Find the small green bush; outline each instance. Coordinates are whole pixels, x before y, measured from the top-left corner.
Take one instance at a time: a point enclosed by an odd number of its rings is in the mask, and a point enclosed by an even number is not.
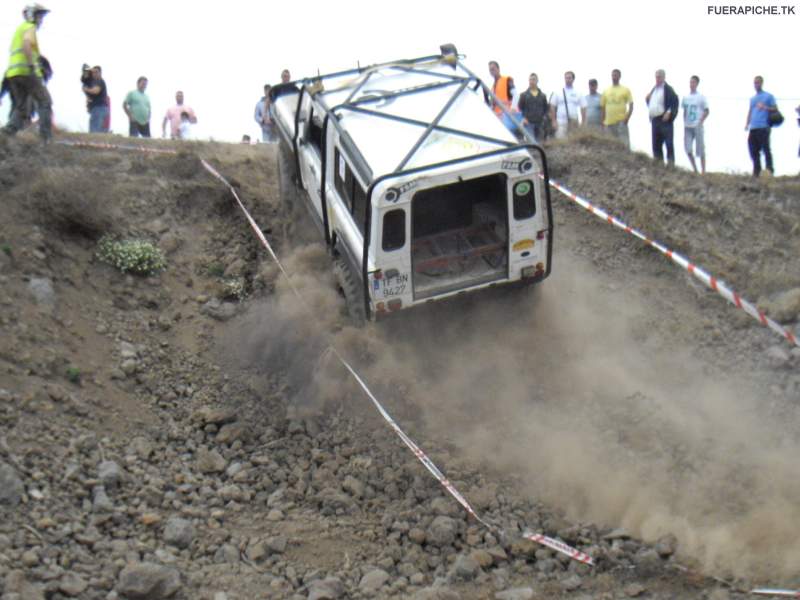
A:
[[[225,271],[224,266],[220,263],[216,262],[214,263],[210,263],[207,267],[207,274],[214,277],[222,277]]]
[[[99,241],[97,255],[99,259],[117,268],[124,273],[129,272],[140,275],[150,275],[166,269],[166,260],[162,251],[152,243],[141,239],[127,240],[116,240],[108,236],[105,236]]]
[[[65,375],[68,380],[73,383],[78,384],[81,378],[81,372],[79,368],[71,366],[66,369]]]
[[[4,244],[0,245],[0,250],[9,257],[12,257],[13,253],[12,249],[10,245],[6,243],[2,243]]]

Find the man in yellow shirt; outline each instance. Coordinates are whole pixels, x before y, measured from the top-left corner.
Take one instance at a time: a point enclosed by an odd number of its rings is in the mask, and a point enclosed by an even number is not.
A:
[[[48,142],[52,136],[51,115],[51,97],[43,81],[43,73],[40,63],[40,54],[36,34],[36,30],[40,27],[45,15],[50,11],[39,4],[33,4],[24,9],[25,22],[15,31],[10,50],[10,64],[4,75],[8,80],[14,106],[7,125],[3,128],[3,132],[12,135],[21,129],[27,121],[34,103],[39,114],[40,136],[44,142]]]
[[[612,85],[603,92],[601,99],[601,116],[603,124],[608,132],[621,141],[630,149],[628,124],[633,110],[632,94],[628,88],[619,84],[621,73],[619,69],[613,69],[612,74]]]

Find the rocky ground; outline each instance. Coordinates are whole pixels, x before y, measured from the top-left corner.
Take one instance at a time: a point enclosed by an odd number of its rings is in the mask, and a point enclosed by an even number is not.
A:
[[[177,156],[53,145],[42,150],[31,139],[0,140],[0,192],[5,213],[0,230],[0,599],[185,599],[484,598],[510,599],[737,598],[752,581],[791,586],[796,524],[778,538],[788,566],[758,548],[740,544],[732,557],[694,539],[712,521],[715,533],[750,539],[781,528],[725,486],[703,488],[703,479],[747,478],[734,489],[787,500],[778,522],[792,523],[795,488],[758,477],[775,456],[756,460],[739,436],[733,452],[706,429],[692,438],[647,386],[657,372],[677,366],[688,405],[708,392],[693,385],[698,372],[743,380],[768,417],[787,426],[775,437],[784,452],[795,449],[798,352],[688,280],[657,255],[555,197],[557,236],[554,276],[531,294],[465,302],[356,332],[348,327],[322,246],[292,240],[277,195],[273,148],[187,143]],[[657,169],[645,157],[623,153],[610,142],[587,137],[548,149],[552,176],[700,262],[793,328],[799,311],[797,178],[760,181],[718,174],[705,178]],[[490,532],[465,513],[385,425],[360,391],[320,352],[331,338],[351,356],[393,414],[495,529]],[[597,466],[630,467],[631,478],[594,481],[550,445],[559,440],[525,428],[528,403],[546,408],[550,424],[568,417],[602,427],[565,429],[602,444]],[[97,241],[108,233],[151,240],[167,253],[167,270],[150,278],[122,274],[96,257]],[[235,185],[320,319],[305,316],[222,185],[202,171],[198,158],[207,159]],[[672,475],[649,488],[651,507],[677,506],[658,526],[609,498],[632,498],[654,464]],[[630,389],[607,390],[592,377],[617,375],[600,360],[619,349],[621,362],[630,354],[655,357],[635,364],[638,377]],[[561,539],[596,558],[592,569],[519,537],[528,528]],[[718,512],[673,490],[698,489],[726,510]],[[413,358],[421,345],[456,350]],[[770,475],[797,482],[789,463]],[[710,467],[728,456],[738,458],[719,473]],[[479,369],[461,367],[488,349]],[[624,328],[619,339],[595,321]],[[520,316],[518,321],[497,323],[497,313]],[[492,364],[524,364],[517,374]],[[520,352],[495,348],[499,336]],[[713,579],[716,573],[735,581],[734,589]],[[631,455],[653,457],[654,463],[632,463]]]

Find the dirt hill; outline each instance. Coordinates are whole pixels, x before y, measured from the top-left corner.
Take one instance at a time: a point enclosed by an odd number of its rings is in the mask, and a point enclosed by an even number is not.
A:
[[[552,278],[525,293],[493,293],[428,307],[361,330],[349,327],[324,248],[303,223],[288,223],[277,194],[273,147],[148,141],[147,148],[177,150],[177,155],[59,145],[42,148],[31,139],[0,140],[0,331],[0,598],[182,598],[191,599],[458,598],[735,598],[752,584],[798,586],[798,480],[798,351],[671,265],[665,258],[553,194],[557,234]],[[796,327],[800,301],[798,178],[760,179],[666,171],[602,138],[584,136],[547,148],[551,176],[692,258],[790,327]],[[496,530],[488,531],[465,513],[392,433],[360,390],[323,350],[331,340],[350,358],[390,411]],[[99,258],[103,239],[150,241],[166,255],[166,269],[151,276],[126,274]],[[310,317],[253,235],[228,190],[203,170],[200,158],[211,162],[237,189],[315,314]],[[559,538],[596,558],[592,569],[519,537],[527,529]],[[106,138],[73,135],[71,142],[108,142]]]

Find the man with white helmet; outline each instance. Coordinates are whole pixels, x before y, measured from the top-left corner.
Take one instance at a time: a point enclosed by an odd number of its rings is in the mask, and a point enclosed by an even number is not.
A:
[[[7,125],[2,129],[5,133],[13,135],[23,127],[30,116],[29,112],[35,102],[39,115],[40,135],[44,142],[48,142],[52,136],[51,116],[51,97],[43,81],[43,72],[40,63],[40,54],[36,32],[49,10],[38,4],[33,4],[26,7],[23,13],[26,21],[16,29],[10,48],[10,62],[5,74],[9,84],[14,106]]]

